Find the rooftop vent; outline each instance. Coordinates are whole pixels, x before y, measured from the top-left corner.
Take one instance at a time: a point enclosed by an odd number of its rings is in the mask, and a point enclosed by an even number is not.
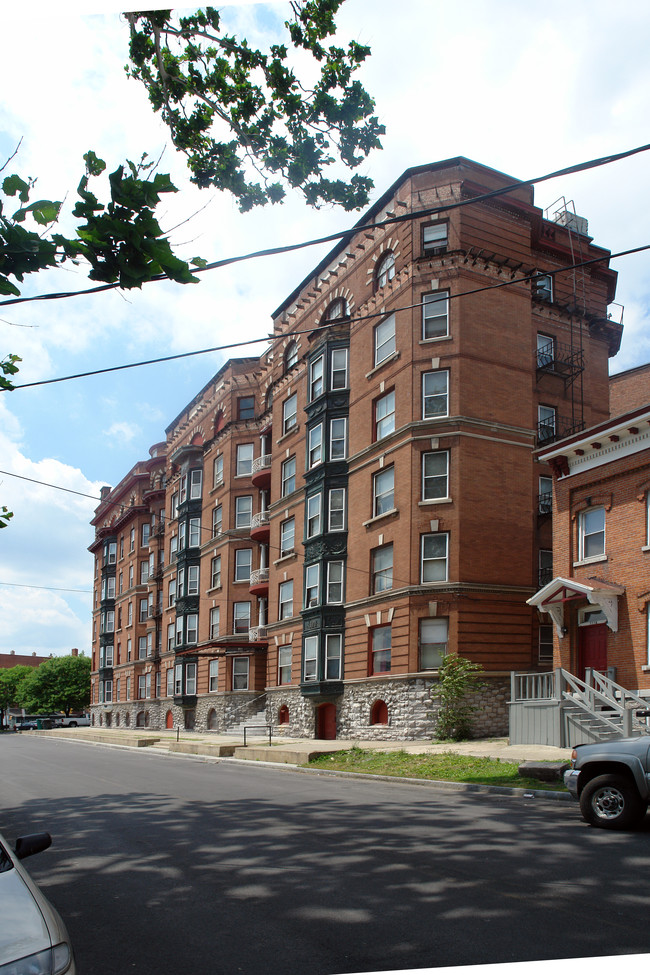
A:
[[[567,228],[573,232],[584,236],[588,236],[588,222],[586,218],[577,215],[573,212],[567,209],[563,209],[557,211],[553,216],[553,221],[558,224]]]

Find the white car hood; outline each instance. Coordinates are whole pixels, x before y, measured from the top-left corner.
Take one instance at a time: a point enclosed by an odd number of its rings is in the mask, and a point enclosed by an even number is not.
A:
[[[45,949],[51,946],[50,936],[46,922],[30,890],[17,869],[13,867],[0,873],[0,965]]]

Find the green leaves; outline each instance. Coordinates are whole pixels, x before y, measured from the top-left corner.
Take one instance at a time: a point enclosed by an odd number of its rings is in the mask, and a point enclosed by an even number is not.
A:
[[[283,200],[288,187],[300,190],[310,205],[337,204],[351,211],[367,204],[372,180],[356,176],[349,180],[328,178],[323,171],[340,163],[352,170],[361,164],[373,148],[381,148],[379,137],[385,130],[373,113],[375,103],[353,75],[371,51],[358,43],[326,47],[322,42],[336,31],[335,16],[344,0],[311,0],[291,3],[294,18],[285,24],[293,48],[308,51],[319,65],[320,75],[311,89],[297,78],[288,60],[292,52],[286,44],[274,44],[267,53],[251,48],[246,40],[222,34],[218,12],[209,7],[175,21],[170,11],[136,12],[125,15],[130,24],[130,61],[126,74],[144,83],[153,107],[168,125],[174,146],[186,154],[193,181],[200,187],[212,186],[232,192],[242,211]]]
[[[0,385],[0,389],[12,390],[14,387],[10,380],[5,377],[15,375],[19,370],[16,363],[22,361],[21,357],[14,354],[9,354],[0,363]]]
[[[435,693],[439,706],[436,715],[436,738],[446,740],[460,740],[468,738],[471,732],[472,716],[478,707],[467,699],[471,693],[481,690],[483,686],[479,678],[483,671],[482,666],[455,654],[447,654],[439,668],[439,678]]]

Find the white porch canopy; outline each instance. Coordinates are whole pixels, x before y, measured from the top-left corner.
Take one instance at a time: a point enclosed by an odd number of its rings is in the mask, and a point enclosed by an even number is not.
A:
[[[624,586],[595,579],[591,579],[584,583],[571,578],[556,577],[537,592],[534,596],[527,600],[527,604],[535,607],[541,612],[547,613],[551,616],[559,638],[562,639],[564,635],[564,609],[565,603],[585,598],[589,603],[601,608],[605,615],[608,627],[615,633],[618,628],[618,597],[625,592]]]

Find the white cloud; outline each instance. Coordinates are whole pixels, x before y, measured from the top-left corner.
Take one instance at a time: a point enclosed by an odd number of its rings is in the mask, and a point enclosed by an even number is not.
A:
[[[116,421],[107,429],[102,432],[103,436],[110,442],[111,446],[119,447],[121,445],[130,443],[140,435],[141,429],[137,424],[126,421]]]

